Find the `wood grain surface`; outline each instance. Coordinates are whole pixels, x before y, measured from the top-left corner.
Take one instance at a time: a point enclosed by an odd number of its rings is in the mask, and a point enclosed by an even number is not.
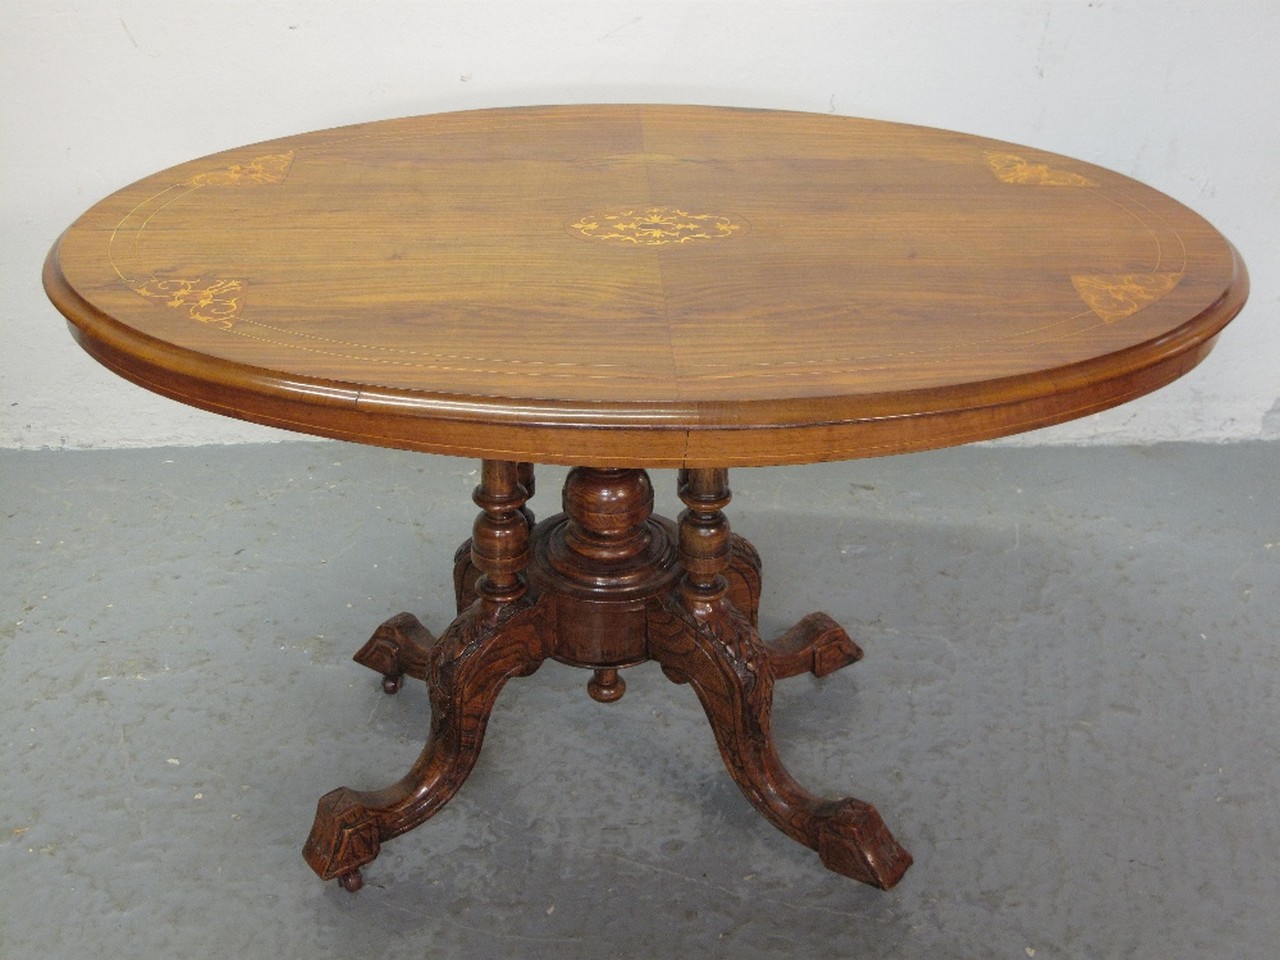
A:
[[[120,375],[182,402],[261,423],[368,443],[492,459],[638,467],[759,465],[850,458],[956,444],[1048,425],[1119,404],[1168,383],[1198,363],[1248,295],[1244,265],[1230,244],[1200,217],[1152,188],[1089,164],[1025,147],[927,128],[822,115],[699,107],[615,105],[504,109],[424,116],[317,132],[227,151],[147,177],[96,204],[62,235],[45,264],[45,288],[85,349]]]

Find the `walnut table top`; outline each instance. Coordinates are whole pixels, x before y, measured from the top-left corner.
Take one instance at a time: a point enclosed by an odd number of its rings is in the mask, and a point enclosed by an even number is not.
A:
[[[86,349],[118,374],[185,403],[263,423],[366,443],[493,459],[635,467],[759,465],[849,458],[956,444],[1048,425],[1121,403],[1169,382],[1195,365],[1245,301],[1247,276],[1232,246],[1200,217],[1153,189],[1087,163],[1001,142],[919,127],[822,115],[699,107],[608,105],[483,110],[373,123],[296,136],[219,153],[148,177],[95,205],[62,236],[46,263],[45,286]]]

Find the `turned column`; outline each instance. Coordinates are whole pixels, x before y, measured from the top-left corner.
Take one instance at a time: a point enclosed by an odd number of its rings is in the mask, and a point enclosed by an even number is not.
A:
[[[528,566],[530,555],[529,519],[522,510],[530,494],[520,480],[520,465],[509,461],[483,460],[481,471],[481,481],[473,493],[473,501],[482,509],[474,523],[470,549],[472,563],[481,572],[475,589],[484,606],[484,619],[492,620],[503,606],[518,600],[525,594],[527,587],[522,571]]]
[[[474,561],[472,551],[472,539],[468,538],[455,550],[453,577],[457,612],[461,612],[477,598],[476,584],[481,573]],[[527,522],[528,529],[532,531],[536,522],[534,512],[527,506],[527,501],[535,495],[535,465],[530,462],[520,462],[516,464],[516,482],[524,489],[525,503],[519,509]]]
[[[679,552],[684,575],[681,581],[681,591],[687,608],[695,617],[704,618],[725,598],[728,588],[726,574],[729,569],[732,545],[729,523],[723,512],[732,497],[727,482],[727,470],[721,468],[683,469],[679,475],[678,493],[686,508],[679,518]]]

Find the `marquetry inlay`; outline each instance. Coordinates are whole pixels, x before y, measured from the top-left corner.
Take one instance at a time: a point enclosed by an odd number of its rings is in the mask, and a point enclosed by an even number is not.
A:
[[[1165,296],[1177,286],[1183,274],[1173,272],[1115,275],[1073,275],[1071,279],[1076,291],[1094,313],[1108,324],[1132,315]]]
[[[615,243],[653,246],[729,238],[742,229],[743,223],[725,216],[709,213],[696,213],[673,207],[635,207],[608,213],[585,216],[568,226],[571,230],[585,237]]]
[[[187,279],[163,279],[154,278],[133,286],[134,291],[142,296],[163,301],[165,305],[174,308],[187,308],[187,314],[192,320],[230,330],[240,311],[240,297],[244,286],[243,281],[235,279],[208,280],[203,278]]]
[[[1095,182],[1079,174],[1050,167],[1046,164],[1029,162],[1020,156],[1011,153],[987,152],[985,156],[992,171],[1000,181],[1007,183],[1029,185],[1083,187],[1098,186]]]
[[[259,156],[243,164],[235,164],[220,169],[198,174],[185,181],[184,185],[194,187],[217,186],[269,185],[282,183],[288,174],[294,158],[294,150],[286,153]]]

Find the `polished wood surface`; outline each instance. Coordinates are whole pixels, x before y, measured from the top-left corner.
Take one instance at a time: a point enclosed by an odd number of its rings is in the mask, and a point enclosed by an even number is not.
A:
[[[897,884],[913,861],[868,801],[821,798],[800,785],[783,766],[770,728],[774,680],[806,673],[820,677],[858,661],[863,652],[828,615],[811,613],[771,642],[757,633],[762,564],[753,546],[730,531],[728,467],[868,456],[979,440],[1077,417],[1147,393],[1194,367],[1245,301],[1248,280],[1233,247],[1198,216],[1150,188],[1079,161],[957,133],[828,116],[695,107],[589,106],[480,111],[383,122],[298,136],[210,156],[147,178],[97,204],[62,236],[46,260],[45,287],[87,351],[124,377],[197,407],[320,435],[482,459],[472,536],[455,555],[456,618],[438,638],[408,612],[388,619],[355,656],[394,694],[406,675],[427,683],[433,719],[420,757],[400,780],[380,790],[340,788],[322,796],[303,854],[316,873],[354,891],[383,843],[425,822],[454,796],[475,764],[501,687],[552,659],[591,670],[588,695],[609,704],[626,693],[620,670],[651,659],[699,696],[730,774],[762,815],[837,872],[883,889]],[[559,513],[537,524],[530,508],[536,462],[571,463]],[[679,521],[656,517],[646,467],[678,466]]]
[[[302,431],[397,447],[494,459],[640,467],[754,465],[848,458],[963,443],[1071,419],[1133,398],[1175,379],[1202,359],[1248,293],[1245,271],[1233,248],[1203,219],[1155,190],[1086,163],[992,140],[918,127],[821,115],[657,105],[525,108],[444,114],[334,129],[227,151],[146,178],[95,205],[62,236],[46,262],[45,287],[85,348],[113,370],[153,390],[210,410]]]

